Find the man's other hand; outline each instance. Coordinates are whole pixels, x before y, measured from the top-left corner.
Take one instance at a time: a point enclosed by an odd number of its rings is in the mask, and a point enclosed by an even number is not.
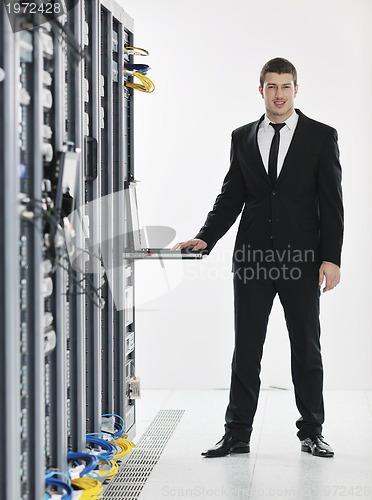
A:
[[[172,250],[180,250],[184,249],[188,247],[194,247],[192,251],[198,251],[203,250],[207,247],[207,243],[204,241],[200,239],[192,239],[182,242],[180,242],[173,246]]]
[[[322,291],[325,292],[331,290],[339,284],[340,280],[340,267],[335,264],[330,262],[324,261],[321,265],[319,271],[319,287],[323,284],[325,277],[325,286]]]

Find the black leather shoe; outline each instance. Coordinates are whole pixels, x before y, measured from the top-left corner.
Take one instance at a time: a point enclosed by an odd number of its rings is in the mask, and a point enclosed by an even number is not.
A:
[[[301,451],[310,453],[315,456],[322,457],[334,457],[334,452],[328,443],[325,442],[323,436],[319,435],[314,435],[316,436],[309,437],[302,441],[301,442]]]
[[[201,453],[201,455],[208,458],[225,456],[231,453],[250,453],[250,443],[246,442],[240,441],[231,436],[224,436],[215,446]]]

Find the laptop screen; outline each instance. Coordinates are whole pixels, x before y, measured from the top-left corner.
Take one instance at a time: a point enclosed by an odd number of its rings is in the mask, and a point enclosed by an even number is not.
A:
[[[140,222],[139,216],[137,195],[136,188],[136,182],[131,182],[128,189],[128,211],[127,210],[128,223],[131,233],[130,243],[134,251],[139,251],[147,247],[147,239],[144,228],[141,227]]]

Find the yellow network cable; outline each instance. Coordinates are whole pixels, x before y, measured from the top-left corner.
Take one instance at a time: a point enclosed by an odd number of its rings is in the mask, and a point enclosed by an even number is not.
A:
[[[107,469],[105,470],[101,470],[96,472],[98,476],[101,476],[103,480],[110,479],[111,479],[115,477],[119,470],[119,466],[115,460],[109,460],[110,465],[110,469],[107,474]],[[105,463],[106,465],[106,462],[102,461],[100,461],[100,463]]]
[[[147,77],[147,76],[135,71],[131,72],[124,70],[124,74],[131,75],[138,78],[141,82],[142,83],[135,83],[127,81],[125,82],[125,86],[144,92],[149,93],[153,92],[155,90],[155,86],[151,79]]]
[[[127,455],[132,449],[135,445],[134,443],[124,438],[119,438],[115,440],[115,443],[113,442],[117,447],[121,449],[114,457],[114,460],[118,460],[123,457]]]
[[[71,484],[79,490],[82,490],[81,493],[80,499],[85,500],[96,500],[102,498],[102,493],[103,489],[102,484],[98,479],[81,477],[75,479],[71,481]]]
[[[148,56],[149,54],[149,52],[145,49],[137,47],[129,46],[125,46],[125,53],[127,53],[129,55],[135,55]]]

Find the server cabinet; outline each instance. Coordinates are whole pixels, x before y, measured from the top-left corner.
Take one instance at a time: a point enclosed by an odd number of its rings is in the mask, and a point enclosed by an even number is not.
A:
[[[126,103],[134,97],[124,86],[124,47],[128,44],[133,22],[115,2],[93,2],[85,5],[85,38],[90,57],[85,62],[84,84],[85,92],[84,128],[88,178],[86,184],[87,217],[89,221],[89,237],[87,244],[91,254],[89,264],[90,273],[86,303],[87,384],[87,428],[91,433],[100,428],[102,414],[120,414],[126,422],[126,430],[134,436],[134,410],[128,411],[130,404],[128,382],[125,367],[125,321],[124,299],[125,275],[128,271],[123,264],[124,243],[126,230],[124,215],[124,186],[129,176],[128,137],[126,132],[128,128]],[[89,163],[96,159],[96,169]],[[99,246],[101,261],[96,252]],[[101,203],[94,203],[99,198]],[[131,268],[134,275],[132,262]]]
[[[1,441],[5,447],[0,459],[1,470],[0,487],[6,499],[20,498],[22,476],[20,477],[21,436],[27,432],[27,418],[22,419],[21,406],[21,390],[20,379],[21,355],[19,346],[20,302],[19,286],[20,282],[19,248],[20,238],[20,221],[18,213],[19,175],[18,173],[19,155],[17,132],[18,116],[18,96],[15,90],[17,74],[16,62],[17,40],[11,30],[3,2],[0,6],[0,197],[0,262],[3,278],[0,290],[0,326],[1,330],[0,341],[0,384],[3,406],[0,416],[0,427]]]
[[[127,228],[125,213],[125,188],[133,178],[133,90],[125,88],[124,76],[125,46],[133,43],[133,21],[115,2],[106,0],[78,1],[64,1],[64,14],[55,19],[36,24],[30,18],[14,33],[3,3],[0,4],[0,197],[1,223],[0,258],[4,273],[0,304],[0,322],[3,334],[0,338],[0,382],[5,408],[0,414],[3,443],[1,489],[5,500],[44,500],[46,470],[56,470],[65,475],[71,466],[67,459],[68,451],[86,452],[86,434],[101,432],[104,414],[117,414],[123,418],[129,437],[135,434],[134,400],[130,397],[129,381],[134,372],[134,325],[133,300],[134,270],[133,261],[123,260]],[[69,190],[65,191],[66,171],[69,175]]]
[[[103,290],[105,303],[102,318],[103,322],[102,335],[103,360],[102,373],[103,399],[102,403],[104,413],[115,413],[121,415],[124,419],[127,433],[133,436],[135,432],[134,401],[130,398],[129,389],[130,376],[134,373],[134,345],[131,349],[131,367],[128,373],[127,331],[134,319],[133,310],[133,301],[130,309],[126,307],[128,284],[134,277],[134,262],[124,265],[123,260],[125,241],[125,235],[128,230],[124,216],[124,189],[130,175],[130,138],[126,132],[129,128],[127,111],[128,101],[133,101],[133,92],[124,86],[124,47],[132,44],[131,21],[122,9],[112,2],[101,2],[101,172],[102,176],[101,193],[104,202],[102,206],[102,229],[101,248],[107,279]]]

